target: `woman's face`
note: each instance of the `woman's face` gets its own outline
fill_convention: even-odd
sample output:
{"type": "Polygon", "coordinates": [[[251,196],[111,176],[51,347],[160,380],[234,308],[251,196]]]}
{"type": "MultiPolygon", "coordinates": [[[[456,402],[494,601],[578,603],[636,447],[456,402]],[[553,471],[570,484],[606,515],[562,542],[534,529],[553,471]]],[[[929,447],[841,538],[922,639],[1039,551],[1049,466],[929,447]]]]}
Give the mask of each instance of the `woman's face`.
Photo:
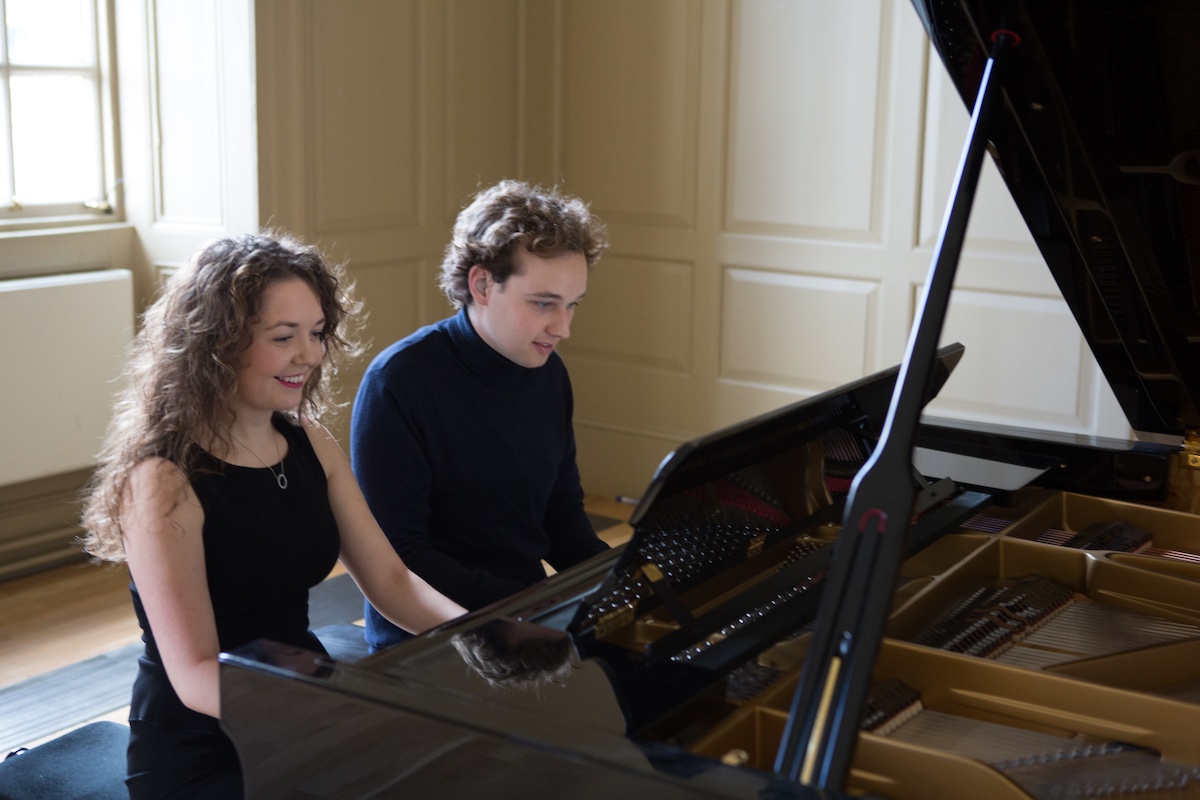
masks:
{"type": "Polygon", "coordinates": [[[259,315],[251,321],[252,342],[242,355],[237,377],[235,411],[260,411],[269,412],[296,409],[300,404],[303,387],[314,370],[321,362],[325,354],[324,335],[325,320],[319,300],[309,284],[297,277],[272,283],[264,291],[259,315]]]}

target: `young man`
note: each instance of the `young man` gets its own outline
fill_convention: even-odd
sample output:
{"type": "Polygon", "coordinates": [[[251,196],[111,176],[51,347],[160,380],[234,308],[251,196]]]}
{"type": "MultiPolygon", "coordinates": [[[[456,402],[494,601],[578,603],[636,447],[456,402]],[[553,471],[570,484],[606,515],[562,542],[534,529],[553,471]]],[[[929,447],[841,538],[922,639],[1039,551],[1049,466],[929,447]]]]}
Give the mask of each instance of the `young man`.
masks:
{"type": "MultiPolygon", "coordinates": [[[[568,374],[554,347],[569,335],[573,313],[586,292],[588,273],[607,245],[604,226],[579,199],[516,181],[505,181],[480,193],[459,215],[442,266],[440,285],[458,313],[390,345],[371,362],[355,399],[351,430],[351,464],[373,513],[406,565],[434,587],[470,610],[481,608],[544,579],[543,559],[560,571],[608,548],[595,534],[584,511],[572,424],[573,400],[568,374]]],[[[373,652],[409,637],[366,605],[366,639],[373,652]]]]}

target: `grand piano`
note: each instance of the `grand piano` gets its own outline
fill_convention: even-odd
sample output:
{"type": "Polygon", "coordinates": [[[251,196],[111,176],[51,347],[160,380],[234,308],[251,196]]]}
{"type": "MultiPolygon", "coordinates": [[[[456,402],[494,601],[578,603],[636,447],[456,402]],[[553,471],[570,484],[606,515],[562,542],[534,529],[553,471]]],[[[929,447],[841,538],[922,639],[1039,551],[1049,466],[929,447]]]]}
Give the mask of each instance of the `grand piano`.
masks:
{"type": "Polygon", "coordinates": [[[1195,516],[1200,405],[1200,5],[1193,0],[913,0],[935,49],[973,115],[958,180],[903,364],[689,442],[665,458],[633,513],[631,541],[487,609],[352,664],[266,641],[221,656],[223,723],[242,755],[249,798],[537,797],[772,798],[850,797],[1006,799],[1200,797],[1200,517],[1195,516]],[[937,345],[981,159],[992,157],[1138,437],[1130,442],[937,420],[921,414],[964,355],[963,345],[937,345]]]}

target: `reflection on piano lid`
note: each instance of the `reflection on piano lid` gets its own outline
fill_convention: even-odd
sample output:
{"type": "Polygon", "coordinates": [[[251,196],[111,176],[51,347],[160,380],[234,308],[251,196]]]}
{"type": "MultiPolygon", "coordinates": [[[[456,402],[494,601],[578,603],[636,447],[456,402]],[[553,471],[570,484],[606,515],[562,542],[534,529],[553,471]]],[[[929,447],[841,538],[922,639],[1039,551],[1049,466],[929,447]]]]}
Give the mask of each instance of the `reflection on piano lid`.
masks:
{"type": "MultiPolygon", "coordinates": [[[[223,724],[241,751],[249,797],[571,796],[799,798],[844,796],[836,769],[820,793],[779,768],[781,751],[803,758],[813,741],[795,735],[793,708],[821,626],[857,607],[883,609],[882,632],[855,668],[868,680],[852,703],[823,703],[828,716],[852,716],[844,790],[858,796],[906,798],[1200,797],[1200,518],[1161,507],[1178,462],[1173,445],[1121,442],[927,419],[915,429],[897,481],[913,498],[896,564],[885,564],[857,595],[826,591],[871,527],[842,528],[865,466],[881,449],[911,358],[905,365],[683,444],[663,462],[633,514],[631,541],[478,613],[356,664],[333,663],[269,643],[222,656],[223,724]]],[[[961,96],[973,103],[997,40],[1006,45],[996,113],[984,130],[990,151],[1134,429],[1170,438],[1188,434],[1200,423],[1200,275],[1194,267],[1200,243],[1200,5],[1192,0],[913,0],[917,12],[961,96]]],[[[956,345],[936,352],[927,384],[902,387],[900,402],[920,408],[941,388],[963,350],[956,345]]]]}
{"type": "Polygon", "coordinates": [[[956,481],[962,484],[989,488],[995,491],[1010,492],[1025,487],[1040,478],[1055,465],[1047,459],[1039,466],[1008,463],[994,459],[988,459],[920,447],[915,447],[913,451],[913,464],[922,475],[946,477],[953,476],[956,481]]]}

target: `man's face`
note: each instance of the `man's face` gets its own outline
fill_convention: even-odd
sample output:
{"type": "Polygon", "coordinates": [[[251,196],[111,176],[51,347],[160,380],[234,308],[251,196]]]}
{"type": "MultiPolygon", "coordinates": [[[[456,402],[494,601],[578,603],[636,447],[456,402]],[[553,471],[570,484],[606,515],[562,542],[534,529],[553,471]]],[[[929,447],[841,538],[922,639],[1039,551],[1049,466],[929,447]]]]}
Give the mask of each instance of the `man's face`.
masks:
{"type": "Polygon", "coordinates": [[[529,368],[541,367],[545,364],[558,342],[568,337],[575,309],[586,293],[588,272],[584,254],[571,252],[549,258],[542,258],[519,249],[514,255],[515,270],[503,285],[492,280],[491,273],[479,266],[473,266],[468,276],[472,297],[468,313],[474,328],[489,346],[516,364],[529,368]]]}

